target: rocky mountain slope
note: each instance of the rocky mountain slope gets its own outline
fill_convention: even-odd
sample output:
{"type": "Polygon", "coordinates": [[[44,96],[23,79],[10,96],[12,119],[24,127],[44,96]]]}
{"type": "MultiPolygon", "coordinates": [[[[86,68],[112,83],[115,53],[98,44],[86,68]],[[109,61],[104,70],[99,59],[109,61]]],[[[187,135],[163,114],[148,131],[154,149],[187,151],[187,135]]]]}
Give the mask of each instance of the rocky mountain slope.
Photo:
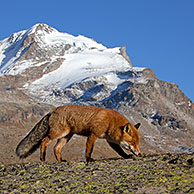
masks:
{"type": "MultiPolygon", "coordinates": [[[[145,68],[133,67],[124,47],[112,48],[108,48],[91,39],[80,35],[76,37],[72,35],[59,32],[55,29],[45,24],[37,24],[29,29],[15,33],[0,42],[0,131],[1,129],[0,138],[0,162],[8,163],[18,161],[14,151],[17,143],[44,114],[50,110],[52,106],[56,106],[69,103],[93,105],[115,109],[123,114],[133,123],[141,122],[142,126],[140,131],[141,137],[140,148],[144,153],[157,152],[193,151],[194,125],[194,105],[192,101],[186,97],[176,84],[158,80],[151,69],[145,68]]],[[[85,139],[76,137],[66,146],[66,148],[63,153],[68,160],[79,160],[83,158],[84,146],[85,139]]],[[[97,142],[94,158],[101,158],[115,156],[117,155],[101,140],[97,142]]],[[[38,152],[29,158],[29,160],[38,159],[38,152]]],[[[52,160],[53,157],[51,153],[48,160],[52,160]]]]}

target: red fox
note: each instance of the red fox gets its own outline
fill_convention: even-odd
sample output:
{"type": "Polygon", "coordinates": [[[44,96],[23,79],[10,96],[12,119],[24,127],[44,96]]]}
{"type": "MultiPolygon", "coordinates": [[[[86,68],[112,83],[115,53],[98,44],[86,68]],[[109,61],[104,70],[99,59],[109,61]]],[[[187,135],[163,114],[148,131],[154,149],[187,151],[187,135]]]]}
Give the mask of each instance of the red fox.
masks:
{"type": "Polygon", "coordinates": [[[96,142],[97,138],[105,138],[110,146],[121,156],[125,158],[129,158],[132,156],[125,153],[122,148],[129,150],[135,155],[139,155],[140,151],[138,146],[139,142],[139,135],[138,128],[140,127],[140,123],[134,125],[129,122],[125,117],[116,111],[111,109],[102,108],[90,106],[74,105],[67,105],[63,106],[60,106],[56,108],[42,118],[33,128],[29,133],[18,145],[16,149],[16,153],[20,158],[24,158],[28,156],[34,152],[40,146],[40,160],[45,162],[46,152],[46,148],[49,143],[53,140],[58,140],[54,148],[54,153],[56,158],[59,162],[63,161],[61,157],[61,151],[63,147],[71,138],[75,134],[89,137],[87,139],[85,155],[87,163],[92,160],[91,156],[95,142],[96,142]]]}

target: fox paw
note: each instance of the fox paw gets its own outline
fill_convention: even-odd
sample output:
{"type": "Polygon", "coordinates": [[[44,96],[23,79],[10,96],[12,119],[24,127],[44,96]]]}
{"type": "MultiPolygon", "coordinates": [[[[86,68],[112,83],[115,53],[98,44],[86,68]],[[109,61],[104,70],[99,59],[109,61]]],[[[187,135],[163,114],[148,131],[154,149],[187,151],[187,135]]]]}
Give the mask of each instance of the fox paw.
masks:
{"type": "Polygon", "coordinates": [[[67,160],[63,159],[61,159],[61,162],[67,162],[67,160]]]}
{"type": "Polygon", "coordinates": [[[45,158],[42,158],[41,156],[40,160],[41,162],[45,162],[45,158]]]}
{"type": "Polygon", "coordinates": [[[87,166],[89,162],[94,162],[95,160],[91,158],[87,158],[86,160],[86,164],[87,166]]]}

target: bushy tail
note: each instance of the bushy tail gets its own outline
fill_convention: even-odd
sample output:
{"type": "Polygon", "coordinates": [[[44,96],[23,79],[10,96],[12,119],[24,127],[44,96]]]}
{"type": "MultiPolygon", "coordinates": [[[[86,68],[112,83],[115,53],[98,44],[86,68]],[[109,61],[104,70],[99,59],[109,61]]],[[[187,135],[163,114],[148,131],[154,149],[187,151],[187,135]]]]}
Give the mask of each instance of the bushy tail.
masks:
{"type": "Polygon", "coordinates": [[[18,145],[16,149],[16,154],[21,158],[25,158],[30,155],[40,146],[42,138],[43,139],[48,134],[49,130],[49,118],[51,114],[49,113],[43,117],[33,128],[25,138],[21,140],[21,141],[18,145]]]}

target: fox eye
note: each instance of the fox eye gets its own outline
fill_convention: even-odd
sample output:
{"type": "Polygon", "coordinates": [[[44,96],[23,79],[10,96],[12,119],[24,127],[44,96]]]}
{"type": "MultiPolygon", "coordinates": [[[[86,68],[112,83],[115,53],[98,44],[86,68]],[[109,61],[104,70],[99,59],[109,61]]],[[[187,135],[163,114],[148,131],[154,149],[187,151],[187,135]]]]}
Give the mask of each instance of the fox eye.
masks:
{"type": "Polygon", "coordinates": [[[133,142],[132,141],[132,145],[135,145],[137,143],[133,142]]]}

